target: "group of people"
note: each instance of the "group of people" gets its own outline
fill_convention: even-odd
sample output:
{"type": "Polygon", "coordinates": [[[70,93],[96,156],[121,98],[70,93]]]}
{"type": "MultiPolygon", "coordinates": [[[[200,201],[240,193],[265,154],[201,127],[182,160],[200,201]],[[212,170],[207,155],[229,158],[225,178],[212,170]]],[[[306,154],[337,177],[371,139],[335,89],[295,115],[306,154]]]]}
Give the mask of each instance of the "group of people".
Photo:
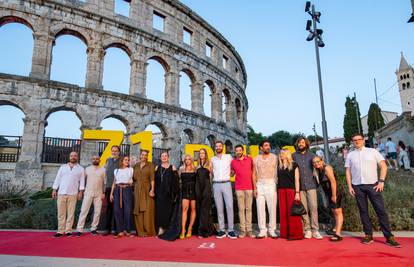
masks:
{"type": "MultiPolygon", "coordinates": [[[[218,140],[215,144],[215,155],[209,160],[206,149],[200,149],[196,165],[191,155],[184,155],[182,167],[177,168],[169,162],[168,152],[161,153],[161,162],[157,167],[148,161],[148,151],[141,150],[139,162],[131,168],[129,156],[120,156],[120,148],[116,146],[111,147],[112,157],[108,159],[104,167],[99,166],[99,156],[92,156],[92,165],[84,169],[78,163],[78,156],[76,152],[70,153],[70,162],[60,167],[54,183],[52,196],[58,200],[58,232],[53,236],[58,237],[65,235],[71,236],[76,201],[83,198],[76,235],[81,236],[84,230],[85,219],[93,202],[94,214],[90,232],[96,236],[100,219],[106,230],[106,235],[111,234],[114,226],[116,238],[132,235],[134,224],[137,237],[156,236],[161,239],[170,240],[190,238],[195,232],[201,239],[215,234],[217,238],[227,237],[233,239],[247,237],[261,239],[267,237],[292,240],[316,238],[323,239],[319,231],[317,193],[321,190],[328,200],[335,218],[335,227],[331,234],[330,240],[335,242],[343,240],[342,233],[343,218],[342,199],[346,190],[337,182],[333,168],[324,162],[323,157],[315,155],[309,151],[310,142],[306,137],[300,137],[295,144],[296,152],[292,154],[288,149],[281,150],[279,155],[271,153],[271,145],[267,139],[260,144],[261,153],[253,159],[246,154],[242,145],[236,145],[234,158],[229,154],[223,153],[224,143],[218,140]],[[235,190],[240,224],[238,234],[234,228],[233,193],[231,176],[235,176],[235,190]],[[254,198],[256,201],[259,232],[255,233],[252,226],[252,206],[254,198]],[[212,196],[217,211],[218,227],[214,227],[212,217],[212,196]],[[300,215],[291,212],[294,205],[302,205],[306,211],[300,215]],[[279,202],[279,218],[280,224],[279,235],[276,230],[277,204],[279,202]],[[266,225],[266,206],[269,220],[266,225]]],[[[377,150],[365,147],[363,135],[355,134],[352,139],[355,150],[349,153],[345,163],[348,192],[355,197],[359,209],[365,235],[361,242],[368,244],[373,241],[372,235],[373,231],[368,212],[368,198],[374,208],[388,245],[399,247],[400,245],[393,237],[382,194],[387,172],[387,166],[383,157],[377,150]],[[377,172],[378,165],[380,169],[379,179],[377,172]]]]}
{"type": "Polygon", "coordinates": [[[375,147],[381,154],[385,159],[387,164],[391,169],[394,168],[397,172],[400,168],[410,172],[410,160],[408,154],[407,147],[401,139],[396,145],[390,136],[385,144],[379,140],[375,147]]]}

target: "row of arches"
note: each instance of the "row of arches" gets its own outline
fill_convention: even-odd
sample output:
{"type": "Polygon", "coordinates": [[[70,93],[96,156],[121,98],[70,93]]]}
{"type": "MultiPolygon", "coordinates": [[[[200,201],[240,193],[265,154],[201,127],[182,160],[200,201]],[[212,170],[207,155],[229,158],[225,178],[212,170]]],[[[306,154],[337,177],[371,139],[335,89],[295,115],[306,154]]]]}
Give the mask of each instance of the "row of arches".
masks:
{"type": "Polygon", "coordinates": [[[407,72],[407,74],[400,75],[400,80],[406,79],[411,77],[410,76],[407,72]]]}
{"type": "MultiPolygon", "coordinates": [[[[129,94],[141,93],[131,88],[137,86],[137,82],[142,84],[145,97],[158,102],[178,105],[185,109],[191,110],[227,122],[237,121],[234,126],[243,127],[245,119],[244,114],[245,110],[241,100],[237,96],[232,97],[229,89],[217,88],[214,82],[208,78],[204,81],[188,68],[176,66],[158,54],[148,55],[144,62],[137,61],[134,57],[135,51],[126,44],[110,38],[103,43],[103,48],[93,47],[91,39],[86,33],[72,29],[62,28],[54,36],[51,54],[49,75],[50,79],[78,85],[82,87],[91,84],[90,79],[100,80],[103,89],[120,93],[129,94]]],[[[0,17],[0,38],[7,41],[0,43],[0,56],[3,62],[0,66],[0,72],[22,75],[26,76],[30,74],[36,60],[32,58],[38,46],[35,42],[37,34],[30,23],[24,19],[12,16],[0,17]]]]}
{"type": "MultiPolygon", "coordinates": [[[[80,139],[82,134],[82,127],[84,123],[76,111],[65,107],[53,109],[46,115],[44,122],[44,137],[53,138],[76,139],[80,139]]],[[[20,137],[24,135],[25,120],[26,116],[19,106],[7,101],[0,101],[0,139],[8,137],[20,137]]],[[[128,135],[131,133],[130,124],[124,117],[116,115],[108,115],[99,124],[101,130],[117,130],[123,131],[126,135],[125,142],[129,143],[128,135]]],[[[170,148],[165,141],[170,137],[169,131],[163,123],[157,122],[152,122],[147,124],[144,130],[153,132],[153,146],[157,148],[170,148]]],[[[195,133],[189,128],[185,128],[180,133],[178,141],[182,154],[184,151],[184,144],[195,143],[195,133]]],[[[208,134],[204,140],[204,144],[206,144],[213,148],[217,139],[214,134],[208,134]]],[[[227,151],[231,153],[233,149],[233,145],[230,140],[226,140],[227,151]]]]}

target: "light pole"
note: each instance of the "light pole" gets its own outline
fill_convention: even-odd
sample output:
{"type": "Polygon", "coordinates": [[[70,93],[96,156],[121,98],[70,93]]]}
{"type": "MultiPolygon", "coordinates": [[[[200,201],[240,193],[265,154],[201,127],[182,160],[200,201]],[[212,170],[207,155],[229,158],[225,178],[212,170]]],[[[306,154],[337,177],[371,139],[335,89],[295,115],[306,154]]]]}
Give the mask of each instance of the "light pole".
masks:
{"type": "Polygon", "coordinates": [[[411,0],[411,2],[413,13],[412,12],[410,19],[406,22],[410,23],[414,22],[414,0],[411,0]]]}
{"type": "Polygon", "coordinates": [[[328,136],[327,125],[325,117],[325,113],[323,91],[321,73],[319,51],[319,47],[324,47],[325,45],[322,39],[322,35],[323,31],[317,28],[317,23],[319,23],[320,17],[322,13],[315,11],[315,6],[309,1],[307,1],[305,7],[305,11],[311,16],[312,20],[307,20],[306,30],[310,33],[306,40],[310,41],[314,40],[316,57],[318,77],[320,99],[322,120],[322,127],[324,143],[324,148],[325,160],[328,164],[330,163],[329,152],[328,136]],[[310,28],[313,26],[313,29],[310,28]]]}

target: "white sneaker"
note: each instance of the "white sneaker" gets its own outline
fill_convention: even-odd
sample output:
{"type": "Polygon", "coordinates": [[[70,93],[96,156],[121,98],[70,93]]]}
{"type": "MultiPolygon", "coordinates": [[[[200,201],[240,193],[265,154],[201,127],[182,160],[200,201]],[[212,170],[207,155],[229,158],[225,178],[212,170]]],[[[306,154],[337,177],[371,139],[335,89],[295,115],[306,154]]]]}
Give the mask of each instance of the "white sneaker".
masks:
{"type": "Polygon", "coordinates": [[[322,235],[318,232],[320,231],[315,231],[314,233],[313,231],[312,237],[319,240],[323,239],[322,235]]]}
{"type": "Polygon", "coordinates": [[[278,235],[274,232],[269,232],[269,237],[274,238],[272,239],[277,239],[278,237],[278,235]]]}
{"type": "Polygon", "coordinates": [[[312,232],[310,230],[306,230],[308,231],[305,231],[304,238],[307,239],[311,239],[312,237],[312,232]]]}

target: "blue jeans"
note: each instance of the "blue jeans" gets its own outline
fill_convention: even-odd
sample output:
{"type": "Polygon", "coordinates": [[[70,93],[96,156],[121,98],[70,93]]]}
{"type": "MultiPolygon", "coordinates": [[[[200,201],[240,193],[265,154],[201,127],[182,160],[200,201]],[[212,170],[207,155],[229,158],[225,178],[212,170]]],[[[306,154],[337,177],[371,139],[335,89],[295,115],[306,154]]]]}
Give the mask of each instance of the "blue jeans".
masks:
{"type": "Polygon", "coordinates": [[[132,213],[133,198],[132,191],[132,187],[130,186],[125,188],[121,188],[118,186],[116,186],[114,192],[114,214],[116,225],[116,233],[120,233],[125,231],[129,233],[131,231],[132,213]],[[122,209],[120,203],[121,205],[120,193],[122,189],[122,209]]]}
{"type": "Polygon", "coordinates": [[[369,199],[377,215],[380,226],[384,236],[388,238],[392,236],[388,215],[385,208],[383,196],[381,192],[377,192],[373,187],[377,184],[365,184],[361,185],[352,185],[355,192],[355,195],[360,214],[361,221],[363,225],[363,230],[366,235],[372,235],[373,233],[372,224],[369,216],[368,207],[368,199],[369,199]]]}
{"type": "Polygon", "coordinates": [[[217,211],[220,232],[225,230],[225,220],[224,215],[223,198],[225,203],[226,208],[228,228],[226,229],[229,231],[234,231],[234,224],[233,201],[233,196],[232,191],[231,182],[224,183],[213,183],[213,191],[215,203],[217,211]]]}

